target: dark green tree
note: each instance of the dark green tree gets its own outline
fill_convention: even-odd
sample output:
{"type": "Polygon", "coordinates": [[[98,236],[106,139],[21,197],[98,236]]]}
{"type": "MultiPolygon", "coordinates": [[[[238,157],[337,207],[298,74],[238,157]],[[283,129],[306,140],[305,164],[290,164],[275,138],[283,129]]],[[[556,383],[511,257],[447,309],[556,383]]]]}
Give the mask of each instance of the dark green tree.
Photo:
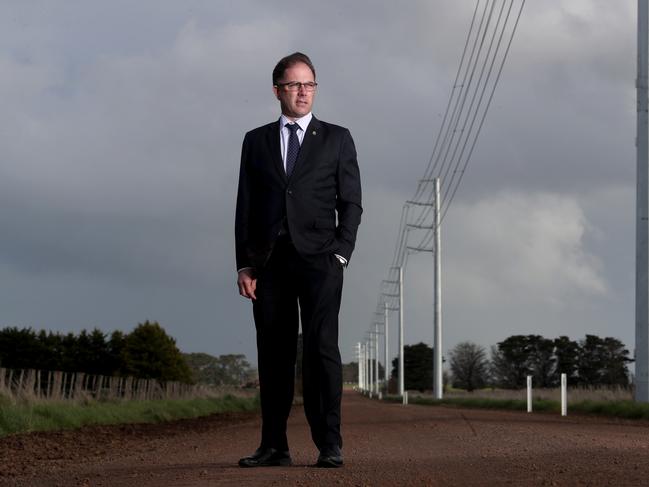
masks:
{"type": "MultiPolygon", "coordinates": [[[[416,390],[423,391],[432,389],[433,385],[433,349],[421,341],[420,343],[413,345],[404,345],[404,386],[406,390],[416,390]]],[[[398,357],[392,360],[392,370],[391,374],[393,378],[397,379],[398,357]]]]}
{"type": "Polygon", "coordinates": [[[471,391],[485,386],[488,381],[489,367],[490,365],[483,347],[471,342],[465,341],[456,345],[450,353],[450,366],[453,378],[452,383],[453,387],[464,389],[471,391]]]}
{"type": "Polygon", "coordinates": [[[191,372],[175,342],[157,322],[147,322],[141,323],[130,333],[126,337],[123,353],[125,373],[136,377],[156,379],[164,381],[171,381],[192,382],[191,372]]]}
{"type": "Polygon", "coordinates": [[[347,364],[343,364],[343,382],[347,383],[351,383],[358,384],[358,362],[353,361],[347,364]]]}
{"type": "Polygon", "coordinates": [[[107,364],[106,368],[112,371],[110,375],[121,376],[126,374],[126,368],[124,362],[124,352],[126,341],[126,335],[122,332],[118,330],[112,332],[107,343],[107,356],[106,358],[107,364]]]}
{"type": "Polygon", "coordinates": [[[558,383],[556,372],[556,358],[554,354],[554,341],[538,335],[528,335],[529,361],[529,367],[532,373],[534,383],[535,387],[548,388],[555,387],[558,383]]]}
{"type": "Polygon", "coordinates": [[[226,385],[239,386],[243,385],[248,381],[252,371],[250,365],[243,354],[228,354],[217,357],[204,353],[191,353],[183,355],[191,371],[193,376],[197,382],[214,385],[226,385]]]}
{"type": "Polygon", "coordinates": [[[85,365],[87,373],[106,376],[113,375],[115,371],[110,367],[108,343],[106,341],[106,336],[103,332],[96,328],[95,327],[88,336],[88,360],[85,365]]]}
{"type": "Polygon", "coordinates": [[[503,388],[520,388],[524,386],[526,382],[526,376],[530,374],[528,359],[527,341],[523,335],[516,335],[509,337],[505,340],[492,347],[491,370],[491,374],[494,384],[503,388]]]}
{"type": "Polygon", "coordinates": [[[78,360],[78,338],[71,332],[62,336],[60,341],[61,351],[60,370],[66,372],[84,372],[83,368],[78,368],[79,363],[78,360]]]}
{"type": "Polygon", "coordinates": [[[554,355],[554,344],[552,340],[546,339],[538,335],[514,335],[499,343],[497,347],[492,347],[492,364],[491,373],[495,385],[505,388],[525,388],[527,375],[532,375],[536,387],[549,387],[554,386],[556,362],[554,355]]]}
{"type": "Polygon", "coordinates": [[[42,349],[35,331],[30,328],[26,328],[20,329],[16,327],[9,327],[0,331],[0,365],[5,368],[22,369],[34,368],[34,364],[38,362],[42,355],[42,349]]]}
{"type": "Polygon", "coordinates": [[[59,366],[60,358],[60,335],[45,331],[46,330],[40,330],[38,334],[38,340],[41,351],[40,357],[34,363],[33,368],[41,370],[60,370],[59,366]]]}
{"type": "Polygon", "coordinates": [[[565,373],[569,382],[573,384],[578,382],[578,372],[580,357],[580,347],[578,342],[571,340],[566,336],[561,336],[554,340],[554,352],[556,360],[555,375],[555,383],[559,385],[561,373],[565,373]]]}
{"type": "Polygon", "coordinates": [[[75,339],[72,349],[71,366],[69,371],[82,371],[91,374],[96,374],[94,364],[95,357],[92,350],[90,334],[84,328],[75,339]]]}
{"type": "Polygon", "coordinates": [[[619,340],[611,337],[602,338],[594,335],[586,335],[584,339],[580,341],[579,372],[579,382],[583,385],[597,386],[602,385],[614,385],[627,386],[629,382],[629,376],[627,364],[633,360],[629,358],[629,352],[619,340]]]}
{"type": "Polygon", "coordinates": [[[227,385],[241,386],[245,384],[249,375],[250,365],[244,354],[226,354],[218,357],[222,378],[222,384],[227,385]]]}

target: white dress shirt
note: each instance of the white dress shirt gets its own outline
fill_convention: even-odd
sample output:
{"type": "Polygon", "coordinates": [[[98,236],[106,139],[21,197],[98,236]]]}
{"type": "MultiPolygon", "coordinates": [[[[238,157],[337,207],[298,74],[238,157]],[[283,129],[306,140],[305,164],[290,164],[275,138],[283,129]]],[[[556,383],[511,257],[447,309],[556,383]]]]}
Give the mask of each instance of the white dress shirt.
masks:
{"type": "Polygon", "coordinates": [[[305,134],[309,124],[313,116],[311,112],[306,115],[293,121],[287,118],[286,116],[282,114],[279,121],[280,127],[280,141],[281,153],[285,171],[286,169],[286,156],[290,131],[286,126],[286,124],[297,124],[300,128],[296,131],[300,145],[301,145],[304,139],[305,134]]]}

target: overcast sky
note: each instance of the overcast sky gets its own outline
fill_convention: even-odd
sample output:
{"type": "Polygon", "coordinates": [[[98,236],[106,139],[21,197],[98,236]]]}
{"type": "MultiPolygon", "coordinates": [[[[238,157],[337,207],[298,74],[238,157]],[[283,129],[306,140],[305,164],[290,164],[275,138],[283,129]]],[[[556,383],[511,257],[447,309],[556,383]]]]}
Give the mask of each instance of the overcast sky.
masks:
{"type": "MultiPolygon", "coordinates": [[[[354,256],[346,272],[339,345],[346,363],[372,322],[380,284],[392,260],[402,205],[411,195],[428,162],[461,55],[475,3],[467,0],[282,2],[264,0],[144,1],[4,1],[0,5],[0,325],[76,332],[84,328],[128,331],[144,320],[158,320],[185,352],[242,353],[256,363],[251,306],[237,295],[233,237],[236,184],[243,133],[280,116],[271,88],[271,71],[279,58],[298,49],[312,56],[319,84],[313,112],[318,118],[349,127],[356,143],[363,182],[364,212],[354,256]]],[[[581,338],[587,333],[620,338],[632,351],[634,340],[634,282],[636,1],[545,0],[527,3],[511,51],[475,152],[442,228],[444,351],[467,339],[489,347],[515,333],[581,338]]],[[[405,342],[432,344],[432,261],[430,254],[410,255],[406,271],[405,342]]]]}

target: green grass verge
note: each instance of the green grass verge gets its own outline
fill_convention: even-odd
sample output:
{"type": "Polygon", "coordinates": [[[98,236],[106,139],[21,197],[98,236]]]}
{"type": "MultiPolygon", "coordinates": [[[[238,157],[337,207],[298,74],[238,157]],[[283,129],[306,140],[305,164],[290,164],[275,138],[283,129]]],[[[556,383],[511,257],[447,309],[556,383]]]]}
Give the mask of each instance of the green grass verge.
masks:
{"type": "MultiPolygon", "coordinates": [[[[521,410],[526,410],[527,406],[527,401],[511,399],[468,398],[448,398],[440,400],[426,397],[415,396],[409,398],[409,404],[434,405],[442,405],[469,408],[492,409],[521,410]]],[[[542,400],[536,400],[533,404],[534,410],[539,411],[560,411],[560,404],[554,401],[542,400]]],[[[402,402],[401,396],[388,396],[386,399],[393,402],[402,402]]]]}
{"type": "Polygon", "coordinates": [[[568,413],[573,412],[596,414],[611,416],[627,419],[638,419],[649,420],[649,404],[645,403],[639,403],[632,401],[617,401],[603,402],[587,400],[574,404],[569,404],[568,409],[568,413]]]}
{"type": "MultiPolygon", "coordinates": [[[[640,419],[649,420],[649,404],[630,401],[597,401],[588,400],[568,404],[568,414],[573,413],[594,414],[627,419],[640,419]]],[[[456,407],[527,411],[527,402],[523,400],[479,398],[448,398],[439,400],[426,397],[415,396],[408,399],[410,404],[455,406],[456,407]]],[[[533,400],[533,411],[550,412],[560,413],[560,405],[559,401],[543,400],[533,400]]],[[[400,396],[387,396],[385,400],[400,403],[402,400],[400,396]]]]}
{"type": "Polygon", "coordinates": [[[53,401],[13,403],[5,398],[0,398],[0,436],[16,433],[79,428],[86,425],[101,425],[131,423],[152,423],[203,416],[215,413],[253,411],[259,408],[258,398],[250,398],[227,395],[219,398],[209,398],[178,400],[134,401],[116,401],[58,402],[53,401]]]}

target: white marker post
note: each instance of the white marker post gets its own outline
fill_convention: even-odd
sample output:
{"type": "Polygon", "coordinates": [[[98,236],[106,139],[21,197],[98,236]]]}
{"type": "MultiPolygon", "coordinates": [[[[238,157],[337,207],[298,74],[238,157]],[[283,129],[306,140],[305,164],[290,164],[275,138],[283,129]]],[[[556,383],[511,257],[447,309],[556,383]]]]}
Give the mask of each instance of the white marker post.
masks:
{"type": "Polygon", "coordinates": [[[404,392],[402,396],[402,404],[404,405],[408,405],[408,391],[404,391],[404,392]]]}
{"type": "Polygon", "coordinates": [[[434,247],[434,271],[433,275],[434,287],[434,362],[433,366],[434,380],[434,399],[443,399],[443,374],[442,367],[443,363],[442,350],[442,323],[441,288],[441,238],[440,234],[441,230],[440,185],[440,178],[435,178],[434,182],[435,200],[433,233],[435,242],[434,247]]]}
{"type": "Polygon", "coordinates": [[[567,416],[567,377],[565,373],[561,373],[561,416],[567,416]]]}
{"type": "Polygon", "coordinates": [[[373,351],[374,349],[373,345],[371,332],[369,333],[369,339],[367,343],[368,353],[368,367],[369,373],[368,377],[369,381],[368,386],[368,395],[370,399],[373,397],[373,373],[374,369],[373,362],[373,351]]]}
{"type": "Polygon", "coordinates": [[[527,379],[527,413],[531,413],[533,409],[532,404],[532,376],[528,374],[527,379]]]}

